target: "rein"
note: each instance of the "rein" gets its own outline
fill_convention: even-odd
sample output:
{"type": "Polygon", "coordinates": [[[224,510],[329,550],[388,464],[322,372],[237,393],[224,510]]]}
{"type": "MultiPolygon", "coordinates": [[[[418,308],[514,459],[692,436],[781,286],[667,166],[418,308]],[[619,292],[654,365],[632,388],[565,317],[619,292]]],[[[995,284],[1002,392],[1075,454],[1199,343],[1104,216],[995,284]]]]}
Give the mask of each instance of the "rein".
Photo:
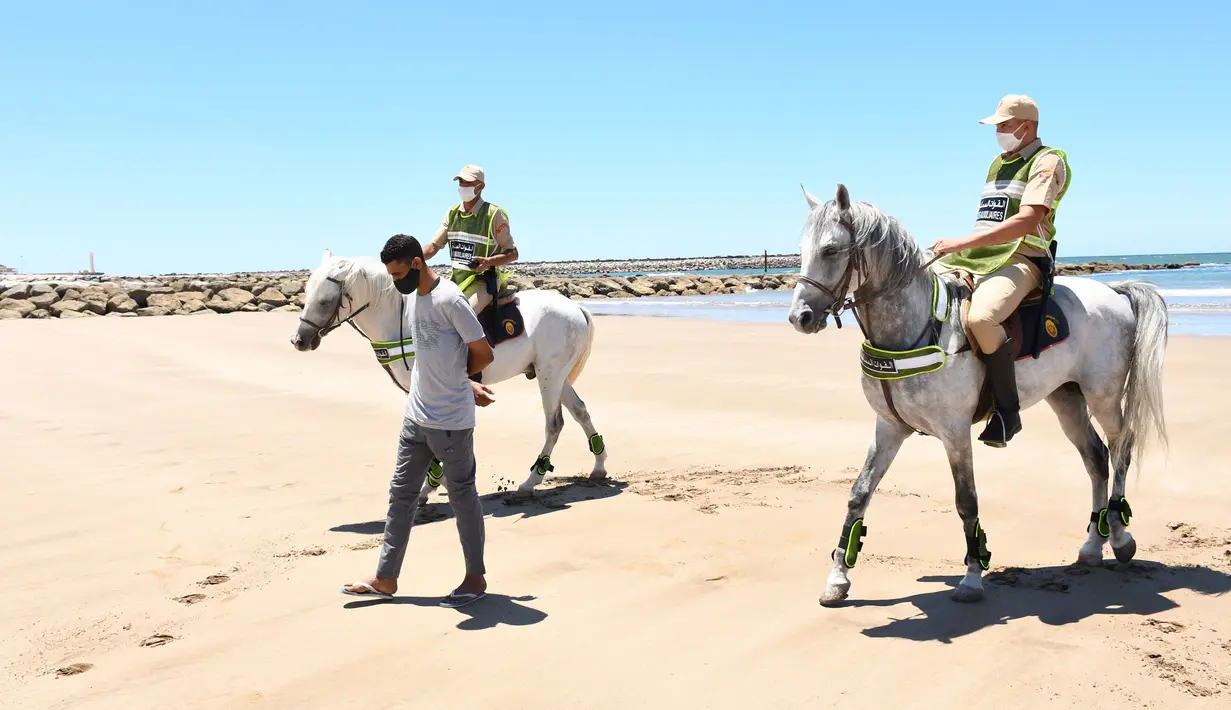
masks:
{"type": "MultiPolygon", "coordinates": [[[[333,312],[327,321],[327,326],[319,325],[301,315],[299,320],[317,329],[317,336],[322,338],[346,322],[371,344],[372,339],[352,320],[370,306],[370,302],[355,310],[346,319],[338,319],[343,298],[347,299],[348,303],[353,305],[354,300],[347,291],[343,282],[335,277],[329,276],[326,280],[337,284],[341,290],[341,294],[333,312]]],[[[402,386],[394,375],[388,364],[382,364],[382,366],[398,388],[409,395],[409,390],[402,386]]],[[[399,339],[402,339],[402,332],[404,301],[399,298],[399,339]]],[[[408,371],[410,366],[403,360],[408,371]]]]}
{"type": "Polygon", "coordinates": [[[323,337],[344,323],[350,323],[362,336],[367,337],[353,322],[353,318],[371,305],[370,303],[366,304],[353,312],[345,319],[341,319],[334,322],[339,316],[343,297],[353,306],[353,299],[346,290],[342,281],[329,275],[326,280],[338,284],[341,292],[338,302],[328,320],[326,325],[320,325],[309,320],[302,315],[298,317],[300,321],[316,328],[318,337],[323,337]]]}

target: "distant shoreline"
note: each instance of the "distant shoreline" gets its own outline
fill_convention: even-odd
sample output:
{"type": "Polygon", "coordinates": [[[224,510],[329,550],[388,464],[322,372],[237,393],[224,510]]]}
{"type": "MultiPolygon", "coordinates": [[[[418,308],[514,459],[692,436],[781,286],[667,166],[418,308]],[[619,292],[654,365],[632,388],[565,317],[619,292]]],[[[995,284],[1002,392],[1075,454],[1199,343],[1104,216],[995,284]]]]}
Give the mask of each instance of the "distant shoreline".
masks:
{"type": "MultiPolygon", "coordinates": [[[[123,317],[232,313],[262,311],[298,311],[303,308],[308,270],[123,277],[100,274],[28,275],[0,279],[0,320],[106,316],[123,317]]],[[[695,259],[519,264],[513,267],[509,285],[516,291],[535,289],[554,290],[574,300],[727,294],[793,289],[798,281],[797,273],[782,273],[781,269],[797,269],[799,256],[781,255],[768,260],[769,267],[778,273],[762,273],[747,267],[749,257],[718,257],[695,259]],[[742,270],[742,273],[708,273],[704,270],[742,270]],[[591,270],[591,275],[571,275],[584,270],[591,270]],[[667,267],[673,269],[665,272],[650,271],[667,267]],[[599,263],[614,267],[600,270],[599,263]]],[[[1060,264],[1061,275],[1077,275],[1142,270],[1181,269],[1201,265],[1197,262],[1131,265],[1096,262],[1085,264],[1060,264]]]]}
{"type": "MultiPolygon", "coordinates": [[[[615,274],[651,275],[676,274],[699,276],[712,271],[739,271],[754,275],[759,272],[801,268],[801,257],[797,254],[772,254],[699,257],[681,257],[650,259],[608,259],[545,261],[520,261],[508,267],[511,273],[525,277],[550,276],[581,278],[605,277],[615,274]]],[[[34,274],[0,273],[0,283],[43,282],[65,283],[73,281],[98,282],[126,280],[175,279],[216,279],[258,277],[307,277],[312,269],[286,269],[284,270],[186,273],[172,272],[154,275],[126,275],[87,272],[34,274]]],[[[1200,261],[1123,263],[1092,260],[1082,263],[1059,263],[1058,268],[1061,274],[1086,274],[1141,270],[1168,270],[1201,266],[1200,261]]],[[[446,276],[451,270],[446,263],[434,263],[432,268],[446,276]]]]}

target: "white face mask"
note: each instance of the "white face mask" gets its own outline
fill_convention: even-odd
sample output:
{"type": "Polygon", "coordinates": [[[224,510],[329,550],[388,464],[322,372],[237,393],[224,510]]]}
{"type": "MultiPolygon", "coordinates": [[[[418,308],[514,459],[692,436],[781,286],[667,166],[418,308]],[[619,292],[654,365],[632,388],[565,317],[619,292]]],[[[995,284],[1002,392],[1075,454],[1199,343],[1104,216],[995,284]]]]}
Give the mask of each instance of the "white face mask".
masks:
{"type": "Polygon", "coordinates": [[[458,190],[460,198],[464,202],[468,202],[475,198],[475,187],[459,186],[458,190]]]}
{"type": "Polygon", "coordinates": [[[1016,136],[1016,132],[1007,132],[1003,133],[999,132],[996,135],[997,141],[1001,148],[1006,152],[1010,152],[1019,149],[1021,141],[1016,136]]]}

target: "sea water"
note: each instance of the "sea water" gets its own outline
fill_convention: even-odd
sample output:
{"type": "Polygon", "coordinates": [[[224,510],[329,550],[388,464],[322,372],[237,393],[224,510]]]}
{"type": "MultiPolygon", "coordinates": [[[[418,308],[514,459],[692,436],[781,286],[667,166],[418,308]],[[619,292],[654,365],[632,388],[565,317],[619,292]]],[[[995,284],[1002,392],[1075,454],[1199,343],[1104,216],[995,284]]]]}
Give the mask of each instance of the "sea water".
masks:
{"type": "MultiPolygon", "coordinates": [[[[1170,332],[1174,334],[1231,335],[1231,254],[1162,254],[1158,255],[1074,258],[1060,259],[1065,263],[1086,263],[1092,261],[1133,264],[1200,262],[1201,266],[1183,269],[1116,272],[1078,277],[1107,282],[1138,279],[1157,285],[1169,307],[1170,332]]],[[[595,315],[626,315],[691,318],[746,322],[773,322],[786,323],[792,292],[788,291],[751,291],[747,293],[699,296],[647,297],[619,299],[589,299],[583,302],[595,315]]],[[[733,271],[686,272],[690,275],[719,275],[763,273],[757,270],[733,271]]],[[[793,268],[769,273],[798,273],[793,268]]]]}

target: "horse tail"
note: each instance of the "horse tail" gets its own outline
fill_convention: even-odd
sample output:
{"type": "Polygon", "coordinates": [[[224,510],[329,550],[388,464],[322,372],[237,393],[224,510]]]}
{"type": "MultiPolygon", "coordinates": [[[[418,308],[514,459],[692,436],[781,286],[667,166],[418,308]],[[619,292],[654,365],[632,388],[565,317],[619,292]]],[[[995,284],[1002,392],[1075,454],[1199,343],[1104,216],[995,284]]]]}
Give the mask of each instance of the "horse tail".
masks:
{"type": "Polygon", "coordinates": [[[1162,380],[1165,350],[1168,338],[1168,313],[1166,304],[1157,286],[1141,281],[1129,281],[1110,285],[1114,291],[1128,299],[1135,317],[1135,330],[1125,390],[1124,412],[1125,428],[1111,454],[1114,463],[1140,462],[1151,435],[1156,437],[1166,450],[1168,443],[1163,407],[1162,380]]]}
{"type": "Polygon", "coordinates": [[[578,305],[587,323],[587,332],[585,345],[584,349],[569,373],[567,379],[570,384],[575,383],[584,368],[590,354],[592,346],[595,328],[594,322],[592,317],[588,310],[583,306],[578,305]]]}

